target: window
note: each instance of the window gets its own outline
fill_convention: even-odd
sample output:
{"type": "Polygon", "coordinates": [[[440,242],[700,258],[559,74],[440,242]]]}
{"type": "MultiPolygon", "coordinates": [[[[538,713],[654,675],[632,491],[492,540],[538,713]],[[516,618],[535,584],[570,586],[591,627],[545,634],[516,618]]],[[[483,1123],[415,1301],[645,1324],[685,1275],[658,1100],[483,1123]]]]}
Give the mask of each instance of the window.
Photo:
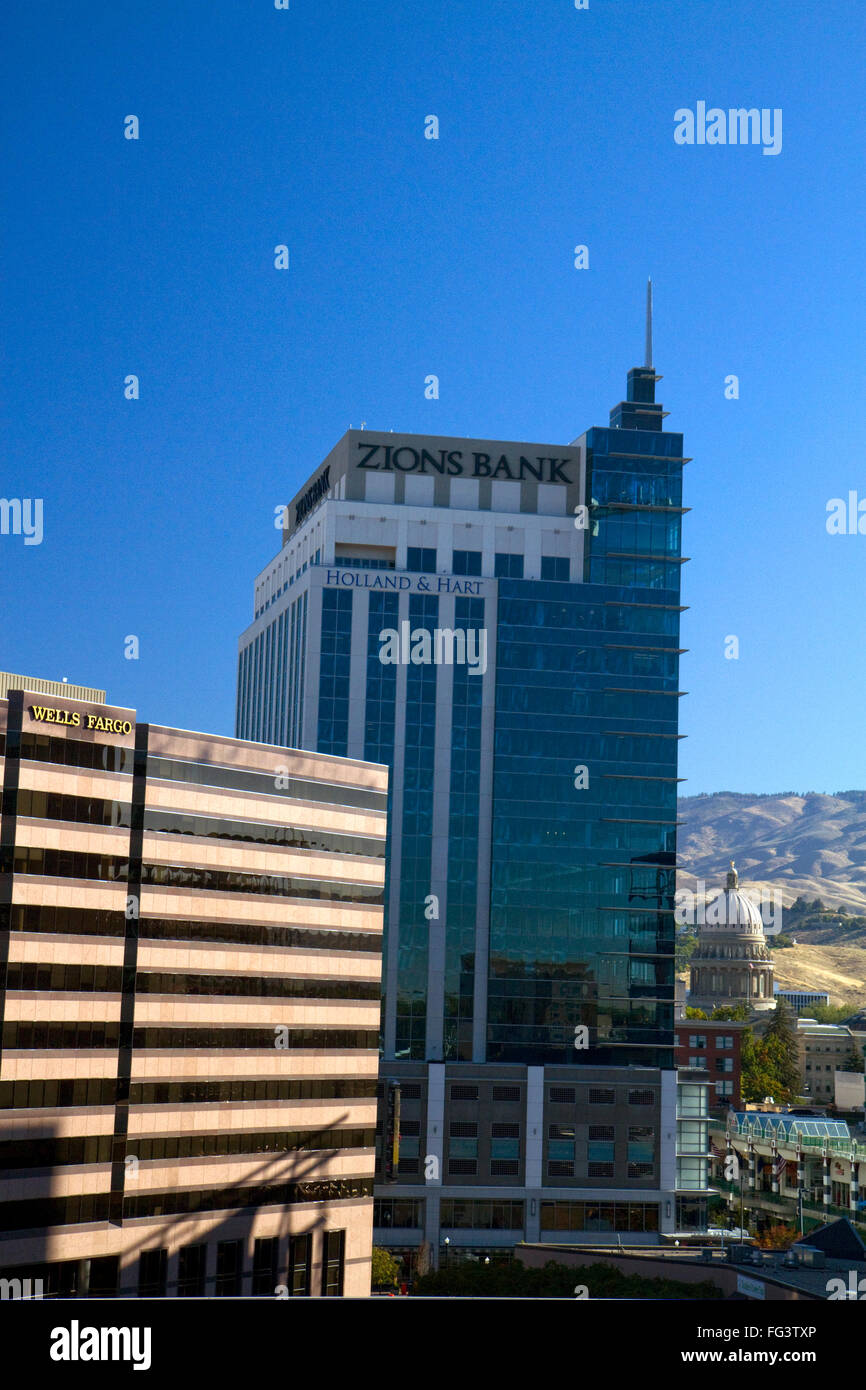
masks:
{"type": "Polygon", "coordinates": [[[610,1163],[612,1166],[614,1159],[614,1143],[606,1141],[590,1141],[588,1144],[588,1160],[590,1164],[601,1164],[610,1163]]]}
{"type": "Polygon", "coordinates": [[[495,553],[495,578],[513,578],[522,579],[524,574],[524,556],[500,553],[495,553]]]}
{"type": "Polygon", "coordinates": [[[492,1137],[498,1139],[519,1139],[520,1135],[520,1125],[516,1123],[493,1123],[491,1131],[492,1137]]]}
{"type": "Polygon", "coordinates": [[[718,1097],[729,1097],[733,1095],[733,1082],[729,1081],[715,1081],[715,1090],[718,1097]]]}
{"type": "Polygon", "coordinates": [[[505,1160],[501,1159],[492,1159],[490,1165],[490,1170],[491,1176],[509,1176],[514,1177],[518,1176],[519,1170],[519,1161],[512,1159],[505,1160]]]}
{"type": "Polygon", "coordinates": [[[716,1058],[716,1071],[722,1073],[732,1073],[734,1068],[733,1058],[716,1058]]]}
{"type": "Polygon", "coordinates": [[[721,1050],[733,1048],[734,1042],[733,1036],[729,1035],[720,1035],[717,1037],[716,1044],[717,1048],[721,1050]]]}
{"type": "Polygon", "coordinates": [[[451,1137],[449,1144],[449,1158],[477,1158],[478,1154],[478,1142],[477,1138],[457,1138],[451,1137]]]}
{"type": "Polygon", "coordinates": [[[565,557],[559,557],[541,556],[541,579],[549,581],[568,581],[570,576],[569,571],[569,559],[565,557]]]}
{"type": "Polygon", "coordinates": [[[546,1201],[541,1203],[541,1231],[565,1230],[576,1231],[658,1231],[659,1205],[618,1202],[600,1204],[595,1202],[571,1201],[546,1201]]]}
{"type": "Polygon", "coordinates": [[[139,1272],[138,1295],[141,1298],[165,1297],[167,1281],[167,1248],[142,1250],[139,1261],[139,1272]]]}
{"type": "Polygon", "coordinates": [[[206,1244],[197,1244],[181,1248],[179,1254],[178,1277],[178,1296],[202,1297],[205,1291],[206,1244]]]}
{"type": "Polygon", "coordinates": [[[471,550],[455,550],[453,552],[452,570],[455,575],[480,576],[482,572],[482,552],[471,550]]]}
{"type": "Polygon", "coordinates": [[[409,546],[407,550],[407,559],[406,566],[408,571],[425,572],[436,572],[436,549],[409,546]]]}
{"type": "Polygon", "coordinates": [[[345,1230],[325,1232],[323,1236],[323,1273],[322,1292],[323,1296],[342,1296],[344,1282],[345,1230]]]}
{"type": "Polygon", "coordinates": [[[256,1239],[254,1246],[252,1290],[253,1294],[273,1295],[278,1283],[277,1275],[278,1237],[256,1239]]]}
{"type": "Polygon", "coordinates": [[[693,1049],[702,1049],[706,1048],[706,1035],[690,1035],[689,1040],[689,1047],[693,1049]]]}
{"type": "Polygon", "coordinates": [[[519,1086],[493,1086],[493,1098],[494,1102],[519,1102],[521,1098],[521,1090],[519,1086]]]}
{"type": "Polygon", "coordinates": [[[655,1092],[652,1090],[630,1090],[628,1094],[628,1101],[629,1105],[653,1105],[655,1102],[655,1092]]]}
{"type": "Polygon", "coordinates": [[[574,1161],[550,1160],[547,1165],[547,1175],[551,1178],[574,1178],[574,1161]]]}
{"type": "Polygon", "coordinates": [[[239,1240],[217,1242],[216,1291],[217,1296],[239,1296],[242,1292],[243,1241],[239,1240]]]}
{"type": "Polygon", "coordinates": [[[477,1123],[473,1122],[451,1121],[449,1131],[451,1137],[476,1137],[478,1128],[477,1123]]]}
{"type": "Polygon", "coordinates": [[[309,1296],[311,1290],[312,1236],[310,1233],[289,1238],[289,1280],[288,1284],[290,1296],[309,1296]]]}
{"type": "Polygon", "coordinates": [[[374,1227],[391,1228],[422,1229],[421,1201],[412,1199],[389,1199],[385,1198],[374,1201],[374,1227]]]}
{"type": "Polygon", "coordinates": [[[89,1297],[116,1297],[118,1289],[119,1256],[108,1256],[107,1257],[93,1258],[90,1263],[90,1273],[88,1287],[89,1297]]]}
{"type": "Polygon", "coordinates": [[[613,1163],[605,1163],[589,1162],[587,1168],[587,1176],[591,1178],[612,1178],[614,1175],[614,1167],[613,1163]]]}
{"type": "Polygon", "coordinates": [[[473,1201],[454,1199],[443,1199],[441,1206],[441,1227],[447,1229],[486,1229],[521,1230],[524,1222],[524,1203],[516,1201],[473,1201]]]}
{"type": "Polygon", "coordinates": [[[477,1169],[477,1161],[464,1158],[450,1158],[448,1166],[449,1175],[460,1175],[465,1176],[476,1175],[477,1169]]]}
{"type": "Polygon", "coordinates": [[[452,1101],[461,1100],[478,1101],[478,1086],[458,1085],[451,1085],[450,1097],[452,1101]]]}
{"type": "Polygon", "coordinates": [[[549,1102],[553,1104],[564,1104],[575,1105],[576,1091],[574,1087],[551,1086],[549,1089],[549,1102]]]}
{"type": "Polygon", "coordinates": [[[575,1146],[573,1141],[565,1140],[550,1140],[548,1146],[548,1158],[551,1160],[573,1162],[575,1154],[575,1146]]]}
{"type": "Polygon", "coordinates": [[[699,1054],[689,1055],[688,1063],[689,1067],[696,1068],[704,1068],[706,1065],[706,1058],[699,1054]]]}
{"type": "Polygon", "coordinates": [[[589,1104],[594,1105],[611,1105],[615,1103],[615,1093],[613,1089],[608,1089],[594,1088],[590,1087],[588,1096],[589,1104]]]}

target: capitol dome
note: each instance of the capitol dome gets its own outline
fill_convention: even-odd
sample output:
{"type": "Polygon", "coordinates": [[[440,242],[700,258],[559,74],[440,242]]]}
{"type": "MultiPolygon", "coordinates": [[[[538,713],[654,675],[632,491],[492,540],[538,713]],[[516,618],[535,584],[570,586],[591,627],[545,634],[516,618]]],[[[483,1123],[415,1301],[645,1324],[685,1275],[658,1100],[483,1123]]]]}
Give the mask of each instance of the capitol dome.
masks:
{"type": "Polygon", "coordinates": [[[718,931],[725,932],[733,931],[764,937],[764,926],[760,911],[756,904],[738,888],[738,874],[732,863],[731,869],[727,876],[726,888],[706,907],[704,917],[704,930],[708,932],[718,931]]]}
{"type": "Polygon", "coordinates": [[[690,962],[689,1005],[710,1012],[717,1007],[747,1004],[751,1009],[764,1012],[775,1008],[772,959],[767,945],[761,913],[756,903],[739,890],[738,875],[732,860],[725,888],[706,906],[698,936],[698,942],[690,962]]]}

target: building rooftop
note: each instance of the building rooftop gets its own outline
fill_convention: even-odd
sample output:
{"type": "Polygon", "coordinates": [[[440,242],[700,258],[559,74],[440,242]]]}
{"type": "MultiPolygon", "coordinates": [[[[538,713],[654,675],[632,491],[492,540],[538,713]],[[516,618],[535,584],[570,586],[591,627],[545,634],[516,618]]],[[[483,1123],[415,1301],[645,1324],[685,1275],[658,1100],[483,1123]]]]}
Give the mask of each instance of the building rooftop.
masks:
{"type": "Polygon", "coordinates": [[[10,690],[28,690],[38,694],[58,696],[94,703],[106,703],[106,691],[72,684],[65,680],[57,681],[0,671],[0,698],[6,698],[10,690]]]}

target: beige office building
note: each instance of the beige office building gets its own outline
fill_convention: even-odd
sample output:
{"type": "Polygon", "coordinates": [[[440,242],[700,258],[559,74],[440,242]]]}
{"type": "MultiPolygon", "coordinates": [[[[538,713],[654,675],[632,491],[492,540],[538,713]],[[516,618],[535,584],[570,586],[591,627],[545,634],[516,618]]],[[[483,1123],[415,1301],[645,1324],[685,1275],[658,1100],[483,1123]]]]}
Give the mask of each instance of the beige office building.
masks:
{"type": "Polygon", "coordinates": [[[370,763],[138,723],[134,711],[45,692],[11,687],[0,705],[0,1013],[0,1278],[42,1278],[45,1295],[364,1295],[369,1292],[388,769],[370,763]]]}

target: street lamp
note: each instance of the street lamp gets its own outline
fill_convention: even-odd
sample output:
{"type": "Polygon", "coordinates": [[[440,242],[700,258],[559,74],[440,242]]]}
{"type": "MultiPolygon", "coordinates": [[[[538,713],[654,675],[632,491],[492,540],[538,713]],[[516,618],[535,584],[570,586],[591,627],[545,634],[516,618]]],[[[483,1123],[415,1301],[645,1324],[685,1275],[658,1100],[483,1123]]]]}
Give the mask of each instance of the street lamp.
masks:
{"type": "Polygon", "coordinates": [[[450,1238],[446,1236],[444,1239],[445,1254],[445,1258],[444,1263],[446,1270],[448,1267],[448,1256],[450,1244],[450,1238]]]}

